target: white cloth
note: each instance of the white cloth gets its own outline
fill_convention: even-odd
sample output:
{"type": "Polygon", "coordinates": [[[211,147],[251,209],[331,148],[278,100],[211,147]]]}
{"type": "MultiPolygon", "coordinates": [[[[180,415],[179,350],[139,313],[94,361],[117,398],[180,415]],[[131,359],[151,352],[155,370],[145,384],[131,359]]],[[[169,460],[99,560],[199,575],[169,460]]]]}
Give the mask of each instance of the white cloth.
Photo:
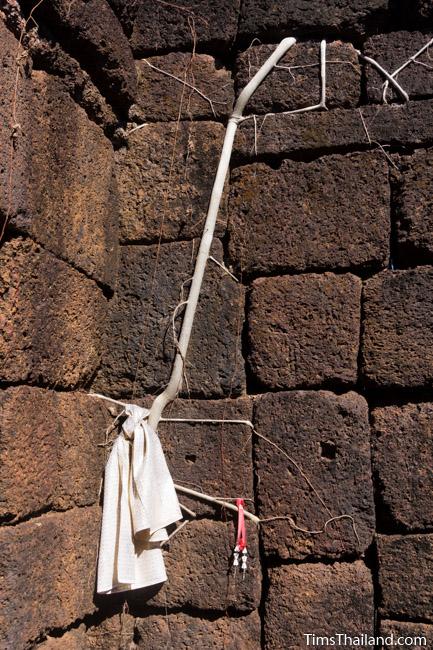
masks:
{"type": "Polygon", "coordinates": [[[140,588],[164,582],[167,578],[160,543],[167,538],[166,526],[180,520],[182,516],[172,479],[157,435],[146,422],[149,411],[134,405],[127,405],[125,411],[128,416],[122,427],[122,432],[115,441],[106,465],[104,483],[104,503],[98,561],[97,593],[110,593],[140,588]]]}

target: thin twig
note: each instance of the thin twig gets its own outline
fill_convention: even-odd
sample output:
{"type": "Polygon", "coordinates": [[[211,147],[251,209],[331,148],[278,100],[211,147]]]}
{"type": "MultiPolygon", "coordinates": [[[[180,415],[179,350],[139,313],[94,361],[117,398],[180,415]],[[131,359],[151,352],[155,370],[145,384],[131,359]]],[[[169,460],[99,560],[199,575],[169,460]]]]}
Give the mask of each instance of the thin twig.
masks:
{"type": "MultiPolygon", "coordinates": [[[[412,62],[422,64],[422,62],[417,62],[416,60],[418,56],[419,56],[433,44],[433,38],[421,48],[412,56],[408,59],[398,68],[389,76],[393,79],[404,69],[412,62]]],[[[388,90],[389,84],[388,80],[384,82],[383,88],[382,101],[386,103],[386,95],[388,90]]],[[[431,66],[424,64],[425,66],[430,68],[431,66]]]]}
{"type": "MultiPolygon", "coordinates": [[[[175,483],[174,485],[176,490],[185,494],[187,494],[220,506],[238,513],[238,507],[226,501],[217,499],[211,496],[186,487],[180,485],[175,483]]],[[[245,517],[251,520],[256,524],[260,524],[260,518],[246,510],[244,510],[245,517]]]]}
{"type": "Polygon", "coordinates": [[[222,263],[212,256],[208,256],[210,257],[208,259],[212,261],[216,264],[226,273],[233,279],[237,282],[239,283],[239,279],[234,276],[228,268],[222,263]]]}
{"type": "Polygon", "coordinates": [[[404,101],[409,102],[409,97],[406,92],[387,70],[386,70],[374,59],[370,57],[363,55],[359,50],[355,50],[359,57],[360,58],[374,66],[394,87],[404,100],[404,101]]]}

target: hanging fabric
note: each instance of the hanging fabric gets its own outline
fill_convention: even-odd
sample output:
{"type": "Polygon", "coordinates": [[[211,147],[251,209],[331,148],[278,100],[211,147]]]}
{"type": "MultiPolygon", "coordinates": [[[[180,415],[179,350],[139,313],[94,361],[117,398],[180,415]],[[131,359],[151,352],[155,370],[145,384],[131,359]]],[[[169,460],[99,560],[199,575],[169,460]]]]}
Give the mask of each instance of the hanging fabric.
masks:
{"type": "Polygon", "coordinates": [[[103,513],[98,562],[97,593],[111,593],[145,587],[164,582],[167,578],[160,543],[167,539],[167,526],[183,518],[173,483],[158,436],[147,424],[148,410],[131,404],[124,407],[127,418],[123,424],[121,433],[114,443],[105,468],[103,513]]]}

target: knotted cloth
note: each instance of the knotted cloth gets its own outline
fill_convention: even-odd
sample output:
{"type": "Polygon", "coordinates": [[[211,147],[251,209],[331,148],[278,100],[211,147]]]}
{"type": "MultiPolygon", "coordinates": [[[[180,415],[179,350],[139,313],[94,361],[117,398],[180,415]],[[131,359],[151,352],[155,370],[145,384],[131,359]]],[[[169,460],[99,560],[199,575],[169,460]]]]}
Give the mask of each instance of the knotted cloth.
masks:
{"type": "Polygon", "coordinates": [[[123,424],[121,433],[114,442],[105,470],[103,512],[98,562],[97,593],[110,593],[140,588],[164,582],[167,578],[160,543],[167,539],[166,526],[183,518],[173,483],[158,436],[147,423],[148,410],[131,404],[125,406],[125,412],[128,417],[123,424]]]}

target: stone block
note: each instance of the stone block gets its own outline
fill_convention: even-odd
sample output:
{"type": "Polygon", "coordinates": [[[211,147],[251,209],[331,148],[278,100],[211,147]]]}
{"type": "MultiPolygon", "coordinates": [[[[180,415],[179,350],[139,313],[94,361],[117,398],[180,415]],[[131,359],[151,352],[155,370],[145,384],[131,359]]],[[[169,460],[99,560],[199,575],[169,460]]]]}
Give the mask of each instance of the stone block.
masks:
{"type": "Polygon", "coordinates": [[[373,493],[371,477],[370,440],[367,403],[364,398],[354,392],[338,395],[324,391],[290,391],[260,396],[256,402],[254,424],[258,432],[280,447],[279,449],[258,437],[255,446],[255,460],[259,514],[261,520],[275,517],[290,518],[263,523],[261,530],[265,553],[283,559],[335,558],[362,553],[372,542],[375,527],[373,493]],[[307,530],[324,530],[322,534],[308,534],[295,529],[294,525],[307,530]],[[325,529],[324,525],[331,517],[351,515],[329,524],[325,529]],[[314,486],[316,493],[312,491],[310,483],[314,486]]]}
{"type": "MultiPolygon", "coordinates": [[[[172,50],[191,50],[193,46],[200,50],[219,52],[229,49],[236,37],[238,24],[239,0],[185,0],[181,6],[173,3],[160,3],[154,11],[150,11],[146,2],[139,1],[133,24],[131,39],[132,48],[136,56],[151,53],[172,50]]],[[[123,4],[130,4],[130,0],[122,0],[123,4]]]]}
{"type": "Polygon", "coordinates": [[[25,382],[72,388],[90,378],[99,364],[101,343],[100,338],[106,310],[106,301],[102,293],[95,283],[46,251],[29,239],[16,238],[4,244],[0,254],[0,294],[3,300],[3,305],[0,323],[3,334],[0,344],[1,380],[5,382],[25,382]]]}
{"type": "MultiPolygon", "coordinates": [[[[179,124],[147,124],[128,138],[128,148],[119,152],[117,159],[117,177],[120,199],[120,235],[123,242],[141,241],[147,243],[190,238],[201,236],[224,135],[223,125],[209,122],[188,123],[183,121],[179,124]]],[[[216,230],[216,236],[224,234],[226,223],[225,199],[223,199],[216,230]]]]}
{"type": "Polygon", "coordinates": [[[351,274],[337,275],[325,273],[257,279],[253,284],[248,315],[248,332],[250,348],[248,360],[251,374],[260,386],[273,389],[315,387],[346,386],[356,383],[360,324],[360,308],[361,280],[351,274]]]}
{"type": "Polygon", "coordinates": [[[9,520],[15,520],[48,509],[64,510],[76,506],[91,505],[98,500],[104,462],[104,451],[97,445],[104,441],[106,428],[109,424],[105,408],[95,400],[79,393],[58,392],[25,386],[6,389],[0,395],[0,409],[2,413],[0,441],[0,455],[2,470],[0,481],[0,517],[9,520]]]}
{"type": "Polygon", "coordinates": [[[22,648],[31,646],[30,642],[52,628],[63,628],[93,612],[95,608],[93,601],[95,570],[99,531],[99,507],[75,509],[64,513],[50,513],[18,525],[3,527],[0,531],[0,573],[2,577],[0,627],[0,643],[2,648],[22,648]]]}
{"type": "Polygon", "coordinates": [[[416,644],[421,647],[433,647],[433,625],[418,623],[404,622],[400,621],[382,620],[380,623],[379,635],[386,637],[392,637],[393,642],[399,638],[419,638],[424,639],[425,637],[426,642],[417,641],[416,644]]]}
{"type": "Polygon", "coordinates": [[[136,627],[138,639],[137,648],[151,650],[159,650],[166,645],[174,650],[182,650],[195,647],[204,650],[214,650],[219,647],[228,650],[259,650],[260,646],[261,628],[260,619],[257,611],[245,616],[232,618],[227,615],[220,618],[209,620],[200,618],[183,613],[169,614],[165,616],[160,614],[156,615],[152,614],[142,619],[136,619],[136,627]]]}
{"type": "Polygon", "coordinates": [[[283,648],[302,650],[313,645],[313,633],[317,637],[333,637],[335,647],[343,647],[338,638],[338,634],[356,637],[362,633],[373,636],[374,632],[374,619],[373,586],[370,572],[361,561],[351,563],[336,563],[331,565],[315,564],[288,565],[271,569],[269,591],[265,607],[265,650],[279,650],[283,648]],[[308,639],[305,634],[311,635],[308,639]]]}
{"type": "Polygon", "coordinates": [[[192,57],[190,53],[173,52],[163,56],[149,57],[145,60],[137,61],[138,88],[134,104],[130,107],[129,120],[141,122],[157,121],[161,122],[182,120],[224,118],[230,111],[234,99],[233,83],[230,72],[221,66],[217,66],[214,58],[205,54],[196,54],[192,57]],[[185,86],[183,81],[199,90],[201,94],[185,86]],[[164,72],[177,77],[177,80],[167,76],[164,72]]]}
{"type": "Polygon", "coordinates": [[[150,600],[148,604],[171,609],[181,607],[190,607],[203,610],[226,611],[228,607],[241,612],[251,611],[259,607],[261,594],[261,571],[257,530],[252,522],[247,522],[248,549],[248,569],[243,580],[239,572],[235,573],[231,567],[232,555],[236,540],[236,532],[233,524],[203,519],[189,523],[172,540],[165,556],[168,580],[155,597],[150,600]]]}
{"type": "Polygon", "coordinates": [[[384,271],[367,281],[365,285],[363,308],[364,312],[361,367],[365,383],[368,387],[395,388],[410,388],[430,386],[433,378],[433,358],[425,351],[430,349],[433,342],[433,267],[421,267],[416,269],[404,271],[384,271]]]}
{"type": "Polygon", "coordinates": [[[399,618],[416,619],[433,622],[433,534],[421,534],[419,535],[391,536],[378,535],[379,580],[381,597],[380,614],[385,618],[399,618]]]}
{"type": "Polygon", "coordinates": [[[380,524],[392,532],[396,529],[414,530],[433,527],[433,507],[431,496],[433,489],[433,474],[430,468],[431,462],[433,419],[433,403],[420,403],[376,408],[372,412],[372,447],[373,467],[377,482],[376,496],[380,496],[381,511],[380,524]]]}
{"type": "Polygon", "coordinates": [[[433,260],[433,202],[430,189],[433,179],[433,150],[429,149],[425,151],[419,151],[409,158],[404,159],[402,163],[403,171],[397,182],[396,199],[395,205],[397,221],[397,256],[398,264],[404,266],[414,266],[425,263],[431,264],[433,260]]]}
{"type": "MultiPolygon", "coordinates": [[[[254,499],[252,457],[251,428],[245,425],[225,424],[161,422],[158,430],[171,473],[176,482],[211,495],[249,498],[254,499]]],[[[178,400],[165,412],[166,417],[213,419],[233,419],[252,420],[252,404],[250,399],[245,397],[234,400],[178,400]]],[[[192,509],[199,515],[211,515],[215,513],[215,507],[204,501],[181,494],[181,502],[192,509]]],[[[248,501],[247,508],[254,511],[254,504],[248,501]]]]}
{"type": "Polygon", "coordinates": [[[364,34],[369,28],[374,27],[377,31],[384,22],[389,4],[384,0],[328,0],[324,2],[320,0],[294,0],[290,2],[283,0],[245,0],[242,5],[239,29],[239,35],[245,38],[250,37],[271,38],[274,42],[285,37],[294,35],[317,34],[341,35],[347,37],[364,34]]]}
{"type": "Polygon", "coordinates": [[[390,233],[388,166],[384,155],[371,152],[347,155],[330,155],[308,163],[285,160],[277,170],[260,163],[240,167],[232,172],[229,208],[229,250],[231,258],[239,273],[262,275],[298,271],[330,269],[380,269],[387,265],[390,233]]]}
{"type": "MultiPolygon", "coordinates": [[[[366,41],[364,48],[365,54],[377,60],[390,74],[397,69],[426,44],[432,38],[432,34],[425,34],[420,32],[400,31],[374,35],[366,41]]],[[[417,63],[411,63],[398,74],[398,82],[408,94],[411,99],[418,99],[431,97],[433,93],[433,78],[430,69],[421,64],[431,65],[431,59],[427,50],[416,59],[417,63]]],[[[374,66],[366,65],[367,93],[370,101],[378,102],[382,101],[384,79],[374,66]]],[[[390,85],[386,98],[388,102],[395,100],[401,101],[400,97],[390,85]]]]}
{"type": "MultiPolygon", "coordinates": [[[[166,384],[169,378],[174,352],[172,325],[172,315],[179,302],[185,299],[193,269],[194,256],[198,248],[197,242],[180,242],[156,246],[122,246],[117,295],[112,302],[108,321],[104,360],[96,383],[97,389],[108,394],[131,395],[135,378],[136,395],[152,394],[166,384]]],[[[241,349],[241,333],[244,305],[244,289],[228,276],[220,267],[209,261],[197,312],[185,368],[188,384],[184,383],[183,394],[208,398],[237,395],[244,391],[245,377],[241,349]]],[[[222,259],[222,245],[216,240],[212,255],[217,259],[222,259]]],[[[178,310],[176,326],[179,333],[182,310],[178,310]]]]}
{"type": "Polygon", "coordinates": [[[65,91],[59,81],[43,72],[38,71],[33,73],[31,84],[30,109],[25,117],[26,123],[20,146],[26,147],[26,159],[20,171],[22,186],[15,186],[15,203],[10,222],[12,226],[20,232],[26,233],[53,253],[102,283],[113,286],[117,264],[118,210],[114,177],[114,154],[112,146],[99,127],[89,120],[84,110],[76,104],[65,91]]]}
{"type": "MultiPolygon", "coordinates": [[[[260,114],[271,112],[290,111],[319,103],[321,90],[319,70],[320,54],[320,42],[307,42],[295,44],[280,61],[276,67],[259,87],[248,103],[246,112],[260,114]]],[[[360,97],[360,86],[361,70],[358,57],[352,45],[338,41],[327,43],[326,57],[327,61],[327,96],[326,101],[328,108],[349,108],[357,105],[360,97]]],[[[258,45],[249,48],[238,56],[237,63],[236,86],[239,93],[277,46],[273,45],[258,45]]]]}

